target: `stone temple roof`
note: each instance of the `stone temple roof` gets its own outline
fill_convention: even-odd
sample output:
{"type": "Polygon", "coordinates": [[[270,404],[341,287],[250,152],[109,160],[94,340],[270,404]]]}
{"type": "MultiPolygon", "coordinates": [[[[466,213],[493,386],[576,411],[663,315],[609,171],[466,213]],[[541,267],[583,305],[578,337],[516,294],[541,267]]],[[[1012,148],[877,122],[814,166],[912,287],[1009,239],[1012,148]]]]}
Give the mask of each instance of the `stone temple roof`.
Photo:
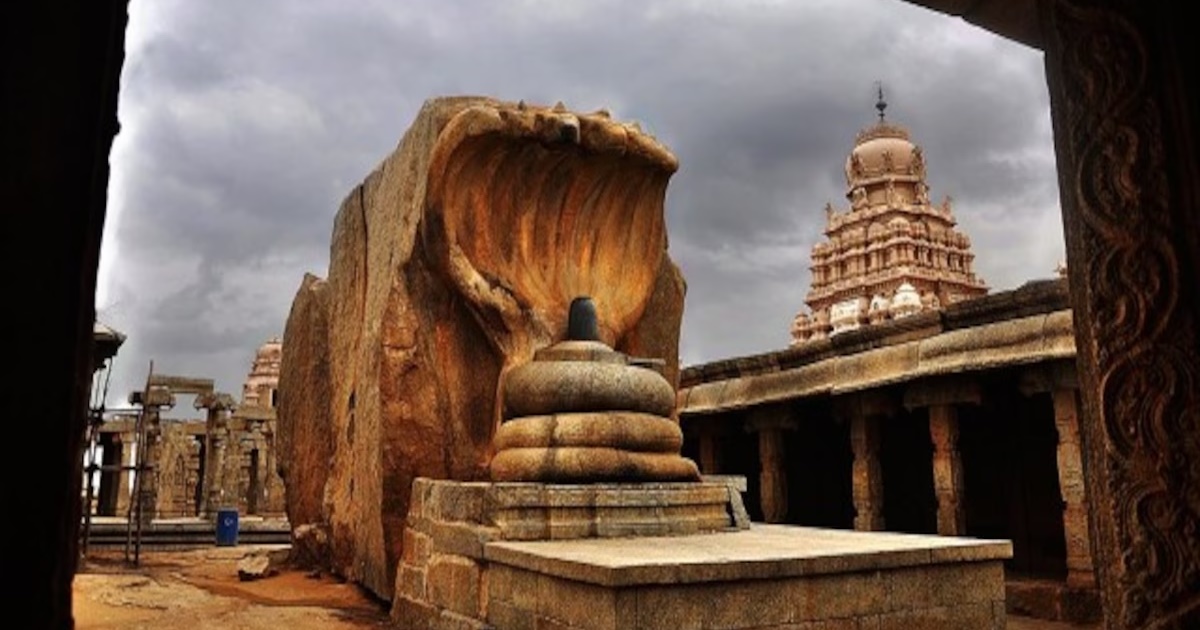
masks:
{"type": "Polygon", "coordinates": [[[98,321],[94,323],[93,334],[93,366],[100,366],[105,361],[115,356],[119,348],[126,339],[126,335],[98,321]]]}
{"type": "Polygon", "coordinates": [[[702,414],[815,395],[833,395],[945,373],[960,373],[1062,359],[1074,359],[1075,343],[1066,279],[1034,280],[1016,289],[992,294],[901,319],[889,321],[777,351],[686,367],[681,374],[678,407],[682,415],[702,414]]]}

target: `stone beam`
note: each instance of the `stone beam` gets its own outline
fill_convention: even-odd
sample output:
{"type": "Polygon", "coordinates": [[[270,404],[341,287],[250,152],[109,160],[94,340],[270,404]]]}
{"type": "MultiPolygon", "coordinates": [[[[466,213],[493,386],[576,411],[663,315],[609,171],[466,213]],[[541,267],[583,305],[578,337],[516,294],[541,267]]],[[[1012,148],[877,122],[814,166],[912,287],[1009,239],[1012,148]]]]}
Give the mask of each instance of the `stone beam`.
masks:
{"type": "Polygon", "coordinates": [[[100,434],[111,433],[116,434],[129,433],[134,432],[136,425],[136,419],[127,417],[123,417],[116,419],[110,419],[105,421],[99,428],[100,434]]]}
{"type": "Polygon", "coordinates": [[[1053,362],[1035,364],[1022,369],[1019,378],[1018,388],[1022,395],[1026,397],[1041,393],[1050,393],[1058,389],[1079,389],[1078,378],[1076,364],[1072,361],[1057,361],[1053,362]]]}
{"type": "Polygon", "coordinates": [[[233,414],[233,418],[245,420],[261,422],[276,419],[276,413],[275,409],[267,407],[252,407],[243,406],[237,408],[233,414]]]}
{"type": "Polygon", "coordinates": [[[1042,48],[1042,33],[1037,17],[1036,0],[905,0],[910,3],[960,18],[969,23],[1004,37],[1038,49],[1042,48]]]}
{"type": "Polygon", "coordinates": [[[681,390],[678,397],[680,413],[685,416],[716,413],[753,407],[765,403],[777,403],[824,396],[840,396],[946,374],[996,370],[1005,367],[1075,357],[1075,342],[1070,309],[947,331],[931,337],[863,351],[855,354],[830,358],[788,369],[703,383],[681,390]]]}
{"type": "Polygon", "coordinates": [[[195,409],[207,409],[211,411],[222,410],[230,410],[236,408],[236,402],[230,394],[222,392],[206,392],[196,396],[193,405],[195,409]]]}
{"type": "Polygon", "coordinates": [[[835,416],[846,419],[852,419],[858,417],[892,417],[900,411],[901,405],[901,398],[893,390],[869,390],[835,398],[833,402],[833,412],[835,416]]]}
{"type": "Polygon", "coordinates": [[[981,404],[983,400],[983,389],[978,379],[970,376],[958,375],[949,375],[920,380],[912,383],[904,389],[903,404],[906,409],[962,404],[981,404]]]}
{"type": "Polygon", "coordinates": [[[150,387],[164,387],[175,393],[186,394],[202,394],[212,392],[214,388],[214,383],[212,379],[177,376],[161,374],[151,374],[149,382],[150,387]]]}
{"type": "Polygon", "coordinates": [[[128,399],[130,404],[153,408],[164,407],[170,408],[175,406],[175,400],[174,396],[169,389],[157,388],[153,388],[146,392],[136,391],[131,393],[128,399]]]}

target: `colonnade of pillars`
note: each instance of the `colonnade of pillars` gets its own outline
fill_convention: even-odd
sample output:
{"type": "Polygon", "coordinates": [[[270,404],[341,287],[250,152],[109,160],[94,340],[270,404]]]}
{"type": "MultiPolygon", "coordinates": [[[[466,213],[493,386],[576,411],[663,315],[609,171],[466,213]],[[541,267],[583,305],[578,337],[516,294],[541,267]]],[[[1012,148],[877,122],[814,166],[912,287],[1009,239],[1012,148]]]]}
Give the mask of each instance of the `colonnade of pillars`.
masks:
{"type": "MultiPolygon", "coordinates": [[[[1078,419],[1078,390],[1069,386],[1050,389],[1058,441],[1056,450],[1058,479],[1063,505],[1063,526],[1066,548],[1067,583],[1072,586],[1090,587],[1095,585],[1080,449],[1078,419]]],[[[888,420],[887,404],[868,394],[850,398],[837,411],[848,421],[852,454],[852,497],[855,515],[852,526],[858,531],[885,531],[888,525],[884,515],[885,487],[881,457],[881,423],[888,420]]],[[[961,404],[979,404],[978,397],[971,395],[957,398],[951,389],[950,396],[917,396],[917,402],[928,411],[929,434],[933,445],[932,465],[934,493],[937,501],[937,534],[949,536],[967,535],[966,500],[962,454],[959,448],[959,409],[961,404]]],[[[765,523],[784,523],[788,517],[788,477],[785,446],[787,432],[795,428],[796,418],[783,417],[780,408],[759,408],[751,411],[745,425],[746,429],[756,434],[759,466],[758,485],[761,510],[765,523]]],[[[703,431],[698,434],[698,462],[705,473],[720,472],[719,446],[713,432],[703,431]]]]}
{"type": "Polygon", "coordinates": [[[156,413],[148,414],[144,439],[140,440],[133,420],[124,420],[124,426],[107,428],[100,439],[105,451],[105,466],[121,467],[100,474],[95,500],[97,515],[125,517],[139,501],[144,524],[157,517],[184,515],[177,506],[184,501],[194,509],[196,515],[212,519],[220,508],[237,507],[247,514],[275,514],[284,512],[282,480],[277,476],[272,427],[268,426],[269,412],[244,408],[235,423],[235,402],[229,395],[206,393],[198,396],[196,407],[206,412],[205,432],[191,437],[200,441],[199,454],[191,452],[191,472],[203,471],[192,483],[186,476],[175,475],[160,482],[159,473],[180,452],[163,441],[163,429],[156,413]],[[147,468],[135,487],[133,469],[138,462],[137,451],[144,448],[140,460],[147,468]]]}

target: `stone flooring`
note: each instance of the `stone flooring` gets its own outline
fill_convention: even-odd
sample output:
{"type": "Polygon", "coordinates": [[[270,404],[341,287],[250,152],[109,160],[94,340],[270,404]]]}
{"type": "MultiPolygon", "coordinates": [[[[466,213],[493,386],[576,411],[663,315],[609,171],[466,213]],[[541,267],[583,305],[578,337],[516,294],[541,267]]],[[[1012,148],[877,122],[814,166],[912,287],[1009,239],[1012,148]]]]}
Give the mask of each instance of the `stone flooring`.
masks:
{"type": "MultiPolygon", "coordinates": [[[[194,630],[219,630],[235,627],[251,630],[275,630],[284,626],[289,630],[353,630],[394,628],[384,606],[350,585],[325,576],[315,577],[304,572],[281,569],[279,576],[251,582],[239,582],[236,563],[247,553],[281,548],[274,545],[243,545],[174,551],[147,549],[141,567],[127,567],[119,550],[99,551],[83,561],[74,584],[76,626],[77,630],[160,630],[174,626],[194,630]]],[[[1100,630],[1101,624],[1076,625],[1008,615],[1008,630],[1100,630]]]]}

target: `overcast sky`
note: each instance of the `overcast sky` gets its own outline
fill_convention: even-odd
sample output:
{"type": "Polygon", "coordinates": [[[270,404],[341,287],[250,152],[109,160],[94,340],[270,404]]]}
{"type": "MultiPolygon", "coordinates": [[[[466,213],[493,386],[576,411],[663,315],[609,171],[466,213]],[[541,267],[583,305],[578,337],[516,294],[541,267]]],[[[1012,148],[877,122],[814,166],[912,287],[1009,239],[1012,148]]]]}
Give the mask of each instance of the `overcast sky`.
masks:
{"type": "Polygon", "coordinates": [[[444,95],[475,94],[570,107],[583,112],[606,107],[620,120],[635,120],[677,154],[681,164],[668,189],[666,212],[672,256],[689,282],[680,350],[685,365],[784,348],[791,320],[809,288],[809,250],[821,235],[826,201],[845,206],[843,165],[858,130],[874,121],[875,81],[884,83],[890,121],[906,125],[925,152],[932,198],[952,195],[960,228],[973,239],[978,274],[995,290],[1013,289],[1029,279],[1050,277],[1064,254],[1046,86],[1039,52],[944,15],[896,0],[690,1],[444,0],[415,1],[279,0],[132,0],[119,105],[120,131],[113,145],[109,203],[97,297],[98,319],[129,336],[115,360],[108,405],[117,405],[144,383],[150,359],[158,372],[215,379],[217,388],[238,395],[258,345],[282,332],[291,302],[305,271],[326,277],[333,218],[343,197],[395,148],[424,99],[444,95]]]}

